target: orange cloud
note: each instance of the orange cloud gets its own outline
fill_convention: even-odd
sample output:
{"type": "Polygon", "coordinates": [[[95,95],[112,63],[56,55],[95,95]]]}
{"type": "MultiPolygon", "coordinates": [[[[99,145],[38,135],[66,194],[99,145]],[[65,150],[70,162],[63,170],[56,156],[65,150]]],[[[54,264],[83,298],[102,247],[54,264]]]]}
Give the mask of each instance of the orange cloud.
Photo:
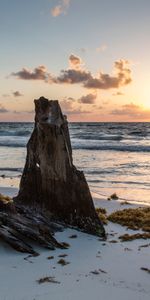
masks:
{"type": "Polygon", "coordinates": [[[20,97],[24,95],[22,94],[18,91],[14,91],[16,92],[13,92],[14,97],[20,97]]]}
{"type": "Polygon", "coordinates": [[[75,100],[71,98],[71,99],[69,98],[67,99],[65,99],[60,102],[63,113],[67,115],[74,115],[87,114],[92,112],[90,111],[83,110],[81,106],[77,105],[76,104],[74,101],[75,100]]]}
{"type": "Polygon", "coordinates": [[[112,96],[123,96],[125,94],[123,93],[118,91],[118,92],[112,94],[112,96]]]}
{"type": "Polygon", "coordinates": [[[79,103],[88,104],[94,104],[95,102],[96,97],[97,99],[97,95],[95,94],[89,94],[85,96],[82,96],[78,101],[79,103]]]}
{"type": "Polygon", "coordinates": [[[5,113],[9,112],[1,103],[0,106],[0,113],[5,113]]]}
{"type": "Polygon", "coordinates": [[[71,66],[71,68],[60,71],[60,75],[56,76],[53,76],[48,72],[46,67],[42,65],[37,67],[32,71],[24,67],[21,71],[14,73],[14,72],[10,75],[17,77],[18,79],[31,80],[42,80],[50,84],[54,83],[61,84],[82,84],[84,88],[92,89],[96,89],[105,90],[115,88],[119,88],[127,85],[132,82],[131,73],[129,66],[129,62],[126,60],[119,60],[114,63],[115,74],[109,74],[100,72],[97,77],[93,76],[91,72],[85,69],[82,69],[81,66],[82,60],[77,56],[71,54],[69,58],[69,62],[71,66]]]}
{"type": "Polygon", "coordinates": [[[42,80],[46,82],[49,82],[51,78],[51,76],[48,72],[46,67],[42,65],[41,65],[37,67],[33,70],[33,71],[27,68],[22,68],[22,70],[15,73],[16,72],[11,73],[11,75],[17,77],[18,79],[29,80],[42,80]]]}
{"type": "Polygon", "coordinates": [[[52,7],[51,14],[53,17],[57,17],[62,14],[66,14],[70,4],[70,0],[62,0],[59,5],[56,5],[53,9],[52,7]]]}
{"type": "Polygon", "coordinates": [[[150,110],[146,110],[141,106],[139,106],[133,103],[129,103],[131,104],[126,104],[124,105],[119,109],[112,110],[111,113],[113,115],[121,116],[125,116],[132,119],[145,120],[150,120],[150,110]]]}
{"type": "Polygon", "coordinates": [[[114,65],[115,75],[111,75],[100,72],[98,77],[94,77],[91,73],[92,72],[85,70],[81,69],[77,69],[71,68],[73,69],[62,70],[59,76],[55,79],[57,84],[58,83],[67,83],[69,84],[82,83],[84,87],[88,88],[89,89],[105,89],[118,88],[122,86],[128,85],[132,80],[131,75],[131,71],[128,66],[129,66],[129,62],[126,60],[119,60],[114,63],[114,65]]]}
{"type": "Polygon", "coordinates": [[[73,54],[71,54],[69,58],[70,67],[73,69],[77,69],[76,70],[80,69],[82,62],[81,58],[77,56],[76,56],[73,54]]]}

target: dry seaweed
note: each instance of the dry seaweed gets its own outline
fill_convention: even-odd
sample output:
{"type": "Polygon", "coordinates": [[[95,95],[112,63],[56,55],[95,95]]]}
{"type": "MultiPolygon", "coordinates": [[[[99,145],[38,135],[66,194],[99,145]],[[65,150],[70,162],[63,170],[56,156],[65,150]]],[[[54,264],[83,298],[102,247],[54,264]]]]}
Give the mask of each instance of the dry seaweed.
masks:
{"type": "Polygon", "coordinates": [[[60,284],[60,282],[54,279],[56,278],[52,276],[47,277],[49,276],[44,277],[37,280],[37,282],[40,284],[48,282],[49,283],[55,283],[60,284]]]}
{"type": "Polygon", "coordinates": [[[119,236],[119,239],[124,242],[127,241],[131,241],[137,239],[149,239],[150,237],[150,233],[139,233],[135,234],[130,234],[132,235],[126,234],[119,236]]]}
{"type": "Polygon", "coordinates": [[[107,225],[108,224],[107,217],[107,212],[105,208],[96,208],[96,211],[100,219],[104,225],[107,225]]]}
{"type": "Polygon", "coordinates": [[[72,239],[77,238],[77,235],[75,234],[72,235],[68,237],[72,239]]]}
{"type": "Polygon", "coordinates": [[[0,193],[0,201],[1,201],[7,204],[7,202],[9,202],[13,200],[8,196],[4,195],[0,193]]]}
{"type": "Polygon", "coordinates": [[[116,193],[113,193],[109,198],[112,200],[118,200],[119,198],[116,193]]]}
{"type": "Polygon", "coordinates": [[[121,205],[131,205],[133,204],[127,201],[124,201],[119,204],[121,205]]]}
{"type": "Polygon", "coordinates": [[[134,209],[130,208],[114,212],[108,216],[108,220],[112,222],[117,223],[121,225],[126,226],[131,229],[135,230],[142,229],[143,231],[147,231],[150,232],[150,207],[141,207],[134,209]]]}
{"type": "Polygon", "coordinates": [[[63,266],[64,266],[68,264],[70,264],[70,262],[69,262],[64,259],[60,259],[57,263],[63,266]]]}

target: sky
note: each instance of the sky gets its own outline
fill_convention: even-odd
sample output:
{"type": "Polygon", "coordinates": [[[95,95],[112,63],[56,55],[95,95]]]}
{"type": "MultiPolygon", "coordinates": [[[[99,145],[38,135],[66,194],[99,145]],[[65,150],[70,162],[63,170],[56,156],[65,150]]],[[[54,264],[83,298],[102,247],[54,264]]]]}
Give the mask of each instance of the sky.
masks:
{"type": "Polygon", "coordinates": [[[150,40],[149,36],[150,26],[150,0],[45,0],[0,0],[0,117],[0,121],[34,121],[34,100],[42,96],[51,99],[59,99],[63,113],[67,115],[69,121],[128,122],[150,121],[150,40]]]}

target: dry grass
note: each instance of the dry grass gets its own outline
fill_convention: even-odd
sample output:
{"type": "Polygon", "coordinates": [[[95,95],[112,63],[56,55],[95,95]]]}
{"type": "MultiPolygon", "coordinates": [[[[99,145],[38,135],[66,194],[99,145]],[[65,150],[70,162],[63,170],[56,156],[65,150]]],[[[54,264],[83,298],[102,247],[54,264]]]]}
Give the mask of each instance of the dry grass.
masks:
{"type": "Polygon", "coordinates": [[[119,237],[120,240],[124,242],[127,241],[131,241],[137,239],[149,239],[150,237],[150,233],[136,233],[138,234],[128,235],[130,234],[125,234],[119,237]]]}
{"type": "Polygon", "coordinates": [[[9,202],[13,200],[11,198],[0,193],[0,201],[2,201],[2,202],[7,204],[9,202]]]}
{"type": "Polygon", "coordinates": [[[119,204],[121,205],[131,205],[133,204],[127,201],[124,201],[119,204]]]}
{"type": "Polygon", "coordinates": [[[66,242],[62,242],[61,245],[66,249],[70,247],[70,244],[66,242]]]}
{"type": "Polygon", "coordinates": [[[107,217],[107,213],[106,209],[102,208],[96,208],[96,213],[97,211],[98,216],[103,224],[106,225],[108,224],[107,217]]]}
{"type": "Polygon", "coordinates": [[[57,256],[63,258],[69,256],[66,254],[61,254],[57,256]]]}
{"type": "Polygon", "coordinates": [[[60,282],[54,279],[56,278],[52,276],[47,277],[49,276],[47,276],[42,278],[41,278],[36,281],[40,284],[45,283],[55,283],[60,284],[60,282]]]}
{"type": "Polygon", "coordinates": [[[68,265],[66,264],[71,264],[69,262],[63,259],[60,259],[60,261],[59,259],[57,263],[63,266],[68,265]]]}
{"type": "Polygon", "coordinates": [[[141,208],[132,209],[130,208],[114,212],[108,216],[108,220],[112,222],[117,223],[121,225],[126,226],[131,229],[135,230],[142,229],[143,231],[147,231],[150,232],[150,207],[139,207],[141,208]]]}
{"type": "Polygon", "coordinates": [[[116,193],[114,193],[109,197],[106,199],[110,201],[111,200],[118,200],[119,198],[116,193]]]}
{"type": "Polygon", "coordinates": [[[75,234],[72,235],[68,237],[72,239],[77,238],[77,235],[75,234]]]}

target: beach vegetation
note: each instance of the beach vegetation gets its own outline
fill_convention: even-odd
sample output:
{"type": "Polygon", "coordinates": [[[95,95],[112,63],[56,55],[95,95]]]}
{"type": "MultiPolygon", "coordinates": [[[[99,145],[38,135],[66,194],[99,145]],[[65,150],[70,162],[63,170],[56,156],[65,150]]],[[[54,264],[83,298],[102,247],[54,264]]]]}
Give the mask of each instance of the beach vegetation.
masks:
{"type": "Polygon", "coordinates": [[[63,259],[59,259],[57,263],[63,266],[67,265],[68,263],[69,265],[69,262],[62,258],[63,259]]]}
{"type": "Polygon", "coordinates": [[[41,278],[36,281],[40,284],[45,283],[47,282],[48,283],[55,283],[59,284],[60,282],[55,279],[55,277],[51,276],[48,277],[48,276],[41,278]]]}
{"type": "Polygon", "coordinates": [[[118,200],[119,198],[116,193],[113,193],[110,197],[111,200],[118,200]]]}
{"type": "Polygon", "coordinates": [[[5,203],[12,201],[12,199],[8,196],[6,196],[0,193],[0,201],[4,202],[5,203]]]}
{"type": "Polygon", "coordinates": [[[136,240],[134,239],[149,239],[150,237],[150,233],[147,233],[143,232],[145,233],[130,234],[125,234],[120,236],[119,239],[123,242],[136,240]]]}
{"type": "Polygon", "coordinates": [[[130,208],[118,211],[116,211],[109,215],[107,219],[112,222],[117,223],[123,226],[127,226],[130,229],[136,230],[141,229],[144,231],[146,231],[150,232],[150,207],[140,207],[138,208],[130,208]]]}
{"type": "Polygon", "coordinates": [[[122,201],[124,202],[120,202],[120,205],[131,205],[133,204],[127,201],[122,201]]]}
{"type": "Polygon", "coordinates": [[[107,216],[107,212],[105,208],[96,208],[96,213],[97,211],[98,216],[103,224],[106,225],[108,224],[107,216]]]}

